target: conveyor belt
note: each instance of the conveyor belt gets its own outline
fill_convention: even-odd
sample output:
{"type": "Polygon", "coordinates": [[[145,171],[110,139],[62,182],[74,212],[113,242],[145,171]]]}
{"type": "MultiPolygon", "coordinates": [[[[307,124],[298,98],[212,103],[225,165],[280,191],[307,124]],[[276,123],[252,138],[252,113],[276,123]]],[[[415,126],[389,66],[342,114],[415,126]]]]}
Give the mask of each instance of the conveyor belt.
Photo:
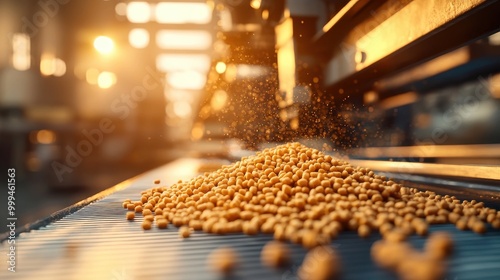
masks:
{"type": "MultiPolygon", "coordinates": [[[[221,279],[206,264],[207,255],[214,249],[222,245],[232,246],[240,256],[239,268],[233,276],[225,279],[297,279],[297,270],[306,252],[302,247],[290,244],[293,260],[291,265],[281,270],[273,270],[262,266],[259,257],[263,245],[273,238],[267,234],[248,236],[241,234],[232,234],[223,236],[196,232],[189,238],[184,240],[179,237],[176,228],[170,225],[166,230],[153,229],[149,231],[142,231],[138,217],[134,223],[126,221],[122,201],[127,198],[138,199],[140,191],[151,187],[154,179],[161,178],[163,183],[171,184],[180,179],[188,179],[196,175],[201,160],[182,159],[124,183],[127,187],[109,195],[74,212],[68,211],[68,215],[41,228],[20,234],[16,239],[17,273],[7,271],[7,258],[8,244],[4,241],[0,246],[0,262],[3,266],[0,272],[0,279],[151,279],[221,279]]],[[[500,231],[491,229],[481,237],[469,231],[464,232],[456,230],[453,225],[436,225],[431,227],[431,231],[444,230],[451,232],[456,245],[455,251],[449,262],[449,272],[446,279],[500,279],[500,231]]],[[[396,279],[393,275],[376,267],[370,258],[369,250],[372,243],[381,237],[376,233],[367,239],[361,239],[355,233],[343,232],[332,244],[340,253],[343,265],[342,279],[396,279]]],[[[425,238],[413,236],[408,239],[414,246],[422,248],[425,238]]]]}

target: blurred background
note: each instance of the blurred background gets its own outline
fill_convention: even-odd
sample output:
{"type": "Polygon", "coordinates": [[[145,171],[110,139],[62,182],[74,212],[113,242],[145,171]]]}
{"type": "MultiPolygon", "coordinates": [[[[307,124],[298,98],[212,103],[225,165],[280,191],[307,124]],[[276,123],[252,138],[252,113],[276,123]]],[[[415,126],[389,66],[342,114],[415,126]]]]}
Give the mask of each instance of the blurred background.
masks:
{"type": "MultiPolygon", "coordinates": [[[[121,182],[180,157],[237,158],[238,152],[259,149],[273,143],[301,140],[326,151],[355,158],[384,159],[406,158],[416,162],[465,163],[499,165],[500,121],[500,24],[492,13],[499,4],[495,1],[460,1],[451,9],[446,1],[428,1],[267,0],[160,0],[140,1],[106,0],[0,0],[0,179],[5,183],[8,168],[16,168],[18,225],[32,222],[121,182]],[[419,147],[430,144],[433,149],[387,150],[396,147],[419,147]],[[422,20],[421,14],[432,16],[434,20],[422,20]]],[[[6,200],[6,190],[0,192],[1,206],[6,200]]],[[[6,209],[1,208],[0,221],[6,217],[6,209]]]]}
{"type": "MultiPolygon", "coordinates": [[[[181,2],[156,1],[144,2],[60,0],[35,1],[27,0],[1,0],[0,8],[0,136],[1,169],[16,168],[17,190],[17,213],[21,224],[34,221],[127,179],[184,155],[186,142],[191,139],[191,129],[199,102],[202,98],[208,71],[217,55],[223,52],[224,44],[216,39],[216,21],[213,16],[214,2],[197,1],[181,2]]],[[[2,205],[7,195],[2,192],[2,205]]],[[[2,206],[2,216],[6,214],[2,206]]]]}
{"type": "MultiPolygon", "coordinates": [[[[226,155],[230,147],[253,147],[271,137],[272,126],[279,124],[274,93],[277,87],[276,55],[274,49],[274,30],[272,26],[260,27],[262,19],[255,2],[244,0],[222,1],[187,1],[49,0],[0,0],[0,103],[0,143],[2,182],[7,180],[7,168],[16,168],[16,211],[20,225],[35,221],[121,182],[180,157],[191,156],[218,157],[226,155]],[[247,142],[235,140],[235,134],[247,142]],[[253,135],[256,126],[261,127],[253,135]]],[[[1,202],[6,202],[7,192],[0,192],[1,202]]],[[[0,220],[7,216],[6,208],[2,207],[0,220]]]]}

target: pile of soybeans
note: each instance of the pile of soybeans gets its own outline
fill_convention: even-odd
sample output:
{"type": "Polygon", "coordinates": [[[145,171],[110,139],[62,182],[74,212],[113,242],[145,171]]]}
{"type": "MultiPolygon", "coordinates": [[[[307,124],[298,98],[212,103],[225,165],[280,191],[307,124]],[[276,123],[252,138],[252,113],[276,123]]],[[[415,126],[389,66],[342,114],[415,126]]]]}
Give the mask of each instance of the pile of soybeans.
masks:
{"type": "Polygon", "coordinates": [[[348,163],[298,143],[289,143],[262,151],[210,173],[205,173],[186,182],[181,181],[169,187],[159,186],[143,192],[139,201],[125,200],[122,206],[128,210],[127,219],[134,220],[135,212],[144,215],[142,227],[146,230],[151,229],[154,223],[159,228],[167,228],[169,223],[181,228],[179,232],[182,237],[189,237],[192,230],[201,230],[211,233],[221,234],[242,232],[249,235],[254,235],[260,232],[274,234],[274,239],[291,241],[309,248],[328,243],[343,230],[357,231],[360,237],[366,237],[376,230],[385,236],[397,232],[403,235],[417,234],[427,235],[429,224],[453,223],[461,230],[469,229],[479,233],[486,232],[488,222],[495,228],[500,228],[500,212],[484,206],[482,202],[459,200],[454,197],[405,187],[365,168],[352,166],[348,163]]]}

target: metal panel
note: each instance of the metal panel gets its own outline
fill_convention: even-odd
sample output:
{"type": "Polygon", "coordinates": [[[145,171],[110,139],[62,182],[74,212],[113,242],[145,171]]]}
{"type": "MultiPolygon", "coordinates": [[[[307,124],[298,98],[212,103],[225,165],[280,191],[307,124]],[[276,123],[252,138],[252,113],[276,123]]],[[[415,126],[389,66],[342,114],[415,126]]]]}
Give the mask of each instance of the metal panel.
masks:
{"type": "Polygon", "coordinates": [[[327,47],[335,51],[328,64],[336,64],[343,60],[349,67],[341,68],[329,66],[325,71],[324,84],[333,93],[341,89],[356,89],[360,94],[371,88],[376,80],[386,75],[460,47],[472,41],[500,30],[500,18],[496,15],[500,7],[500,0],[437,1],[417,0],[396,9],[392,7],[400,5],[398,1],[389,1],[379,9],[371,11],[367,18],[359,24],[344,28],[339,31],[340,36],[343,29],[349,29],[348,34],[343,37],[341,42],[332,40],[336,45],[328,44],[321,38],[335,35],[325,34],[317,39],[316,47],[323,50],[327,47]]]}
{"type": "MultiPolygon", "coordinates": [[[[421,0],[417,0],[412,2],[383,22],[374,29],[355,42],[356,51],[365,53],[364,61],[358,61],[356,67],[357,72],[365,68],[389,54],[401,49],[413,41],[420,40],[426,35],[449,23],[453,20],[487,1],[481,0],[469,0],[465,1],[459,0],[452,1],[446,0],[433,1],[421,0]]],[[[449,34],[450,37],[455,34],[449,34]]]]}
{"type": "Polygon", "coordinates": [[[352,157],[367,158],[371,159],[380,158],[500,158],[500,144],[478,144],[476,145],[432,145],[410,146],[388,147],[373,147],[354,149],[349,152],[352,157]]]}
{"type": "Polygon", "coordinates": [[[413,174],[419,174],[439,176],[448,176],[466,178],[487,179],[500,181],[500,167],[492,166],[456,165],[458,164],[437,164],[413,162],[391,161],[363,160],[350,160],[353,164],[369,168],[380,171],[389,172],[395,172],[413,174]]]}

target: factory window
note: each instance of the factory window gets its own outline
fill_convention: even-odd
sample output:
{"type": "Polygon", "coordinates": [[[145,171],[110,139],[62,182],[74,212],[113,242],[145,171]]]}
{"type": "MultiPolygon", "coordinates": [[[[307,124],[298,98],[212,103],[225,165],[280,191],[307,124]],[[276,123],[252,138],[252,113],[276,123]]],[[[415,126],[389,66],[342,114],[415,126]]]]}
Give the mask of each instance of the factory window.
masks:
{"type": "Polygon", "coordinates": [[[201,72],[193,70],[182,70],[180,71],[172,71],[167,74],[167,81],[170,86],[177,89],[199,90],[203,88],[205,84],[206,80],[206,75],[201,72]]]}
{"type": "Polygon", "coordinates": [[[141,28],[133,28],[129,33],[129,42],[132,47],[140,49],[148,46],[150,38],[149,32],[145,29],[141,28]]]}
{"type": "Polygon", "coordinates": [[[177,49],[200,50],[204,50],[210,48],[212,41],[212,37],[210,33],[206,31],[194,30],[160,30],[157,34],[156,38],[156,42],[159,48],[166,49],[177,49]]]}
{"type": "Polygon", "coordinates": [[[161,71],[166,72],[178,70],[194,70],[202,72],[206,72],[210,69],[211,59],[209,55],[203,54],[161,54],[157,56],[156,61],[157,69],[161,71]]]}
{"type": "Polygon", "coordinates": [[[145,2],[130,2],[127,6],[126,11],[126,15],[128,20],[133,23],[145,23],[151,20],[152,14],[151,9],[152,11],[152,8],[149,3],[145,2]]]}
{"type": "Polygon", "coordinates": [[[212,18],[212,12],[210,6],[205,3],[197,3],[181,2],[177,3],[173,2],[161,2],[156,5],[155,14],[156,20],[158,23],[171,24],[186,24],[190,23],[197,24],[206,24],[210,22],[212,18]]]}
{"type": "Polygon", "coordinates": [[[115,83],[116,84],[117,79],[115,74],[111,72],[106,71],[102,71],[98,76],[97,80],[97,84],[100,88],[105,89],[112,87],[115,83]]]}
{"type": "Polygon", "coordinates": [[[24,71],[29,69],[31,65],[30,43],[30,39],[29,35],[22,33],[15,33],[12,38],[12,50],[13,48],[12,62],[13,68],[20,71],[24,71]]]}
{"type": "Polygon", "coordinates": [[[40,73],[44,76],[54,76],[59,77],[63,76],[66,72],[66,63],[61,59],[56,57],[52,54],[48,53],[44,53],[41,57],[40,66],[40,73]]]}
{"type": "Polygon", "coordinates": [[[100,53],[105,55],[109,54],[113,52],[115,46],[113,40],[110,38],[106,36],[99,36],[96,38],[95,39],[93,44],[95,49],[100,53]]]}

